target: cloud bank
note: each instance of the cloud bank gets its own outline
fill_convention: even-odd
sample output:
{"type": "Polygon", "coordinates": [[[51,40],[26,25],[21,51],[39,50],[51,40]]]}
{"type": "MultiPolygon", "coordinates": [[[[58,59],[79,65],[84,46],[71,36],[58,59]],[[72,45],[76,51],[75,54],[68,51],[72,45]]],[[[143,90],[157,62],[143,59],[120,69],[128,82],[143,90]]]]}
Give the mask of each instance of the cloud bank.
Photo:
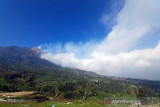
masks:
{"type": "MultiPolygon", "coordinates": [[[[152,79],[156,80],[160,80],[159,76],[160,74],[160,41],[155,48],[151,48],[138,50],[134,50],[133,46],[134,48],[138,41],[143,41],[141,39],[150,34],[150,36],[157,37],[154,33],[160,29],[160,0],[126,0],[123,7],[115,17],[116,24],[113,27],[111,33],[107,34],[103,41],[99,42],[92,42],[73,44],[75,43],[68,43],[63,46],[59,44],[57,45],[46,45],[45,48],[46,53],[41,56],[41,57],[59,65],[66,67],[79,68],[79,69],[93,71],[100,74],[105,75],[124,77],[139,78],[152,79]]],[[[103,23],[106,24],[105,20],[105,16],[103,14],[103,23]]],[[[108,18],[107,16],[106,14],[106,18],[108,18]]]]}

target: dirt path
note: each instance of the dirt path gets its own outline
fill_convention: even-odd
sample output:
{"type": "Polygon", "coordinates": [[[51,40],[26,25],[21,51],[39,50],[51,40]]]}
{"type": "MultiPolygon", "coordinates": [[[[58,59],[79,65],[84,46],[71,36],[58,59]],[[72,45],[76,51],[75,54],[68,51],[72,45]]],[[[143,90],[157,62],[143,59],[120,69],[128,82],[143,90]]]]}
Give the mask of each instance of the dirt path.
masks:
{"type": "Polygon", "coordinates": [[[37,93],[34,91],[23,91],[21,92],[17,92],[5,93],[0,93],[0,96],[20,96],[31,95],[37,93]]]}

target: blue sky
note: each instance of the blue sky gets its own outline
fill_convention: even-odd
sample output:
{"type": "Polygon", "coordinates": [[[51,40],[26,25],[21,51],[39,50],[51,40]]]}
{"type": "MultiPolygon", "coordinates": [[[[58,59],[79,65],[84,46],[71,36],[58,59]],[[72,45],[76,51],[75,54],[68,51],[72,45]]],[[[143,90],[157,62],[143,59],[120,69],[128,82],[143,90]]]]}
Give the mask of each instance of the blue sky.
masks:
{"type": "Polygon", "coordinates": [[[60,42],[64,44],[69,41],[75,42],[85,42],[89,40],[102,40],[111,29],[111,26],[104,27],[104,24],[100,20],[103,14],[111,12],[111,5],[116,0],[1,0],[0,3],[0,30],[0,46],[8,46],[13,45],[31,47],[37,46],[41,44],[50,43],[55,43],[60,42]]]}
{"type": "Polygon", "coordinates": [[[40,56],[49,61],[64,67],[76,68],[84,70],[91,71],[104,75],[123,77],[139,78],[159,80],[160,70],[160,10],[160,0],[0,0],[0,46],[9,46],[13,45],[29,47],[33,47],[38,46],[46,52],[40,56]]]}

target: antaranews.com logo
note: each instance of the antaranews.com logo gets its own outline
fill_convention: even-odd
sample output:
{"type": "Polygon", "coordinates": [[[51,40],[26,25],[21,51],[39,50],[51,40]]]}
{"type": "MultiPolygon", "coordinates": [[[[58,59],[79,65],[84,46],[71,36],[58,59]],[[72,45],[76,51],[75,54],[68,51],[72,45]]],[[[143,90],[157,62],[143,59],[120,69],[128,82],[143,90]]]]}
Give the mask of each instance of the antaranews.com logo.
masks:
{"type": "Polygon", "coordinates": [[[124,99],[120,98],[110,98],[106,100],[105,101],[105,105],[118,105],[116,106],[120,105],[118,106],[123,105],[141,105],[141,104],[140,100],[129,99],[123,98],[124,99]]]}
{"type": "Polygon", "coordinates": [[[141,105],[145,105],[153,107],[159,105],[160,103],[160,98],[158,97],[145,97],[139,98],[131,97],[127,98],[129,97],[106,97],[104,101],[104,103],[105,107],[111,106],[120,107],[124,107],[125,105],[134,106],[139,106],[140,107],[141,105]]]}

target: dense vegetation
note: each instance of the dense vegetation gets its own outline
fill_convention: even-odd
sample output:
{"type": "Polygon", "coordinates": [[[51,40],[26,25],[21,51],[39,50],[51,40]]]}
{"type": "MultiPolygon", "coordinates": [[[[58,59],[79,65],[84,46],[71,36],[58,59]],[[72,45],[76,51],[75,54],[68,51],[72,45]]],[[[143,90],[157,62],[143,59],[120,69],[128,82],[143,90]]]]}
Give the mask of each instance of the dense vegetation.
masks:
{"type": "Polygon", "coordinates": [[[113,96],[125,97],[136,96],[135,91],[138,92],[138,95],[143,97],[146,96],[159,96],[160,86],[160,82],[158,81],[141,80],[131,79],[126,79],[111,77],[101,76],[96,74],[92,72],[82,71],[83,70],[65,68],[58,66],[40,58],[39,54],[28,48],[23,48],[17,47],[13,46],[15,47],[1,48],[0,49],[0,91],[2,92],[6,92],[29,91],[37,91],[39,94],[44,95],[50,96],[54,98],[77,99],[88,99],[101,100],[103,101],[105,97],[115,97],[113,96]],[[136,89],[133,87],[137,87],[136,89]]]}
{"type": "Polygon", "coordinates": [[[63,76],[57,76],[53,73],[30,72],[31,73],[27,72],[7,73],[1,72],[0,75],[0,90],[3,91],[9,92],[24,91],[29,91],[33,90],[45,95],[55,97],[69,99],[86,99],[89,97],[96,96],[98,97],[102,93],[105,95],[98,99],[102,99],[108,96],[122,96],[126,97],[131,96],[135,96],[134,89],[132,85],[143,88],[143,92],[144,91],[146,96],[158,96],[158,92],[156,95],[156,91],[155,87],[149,87],[146,85],[141,86],[139,83],[132,81],[124,80],[122,79],[116,80],[112,78],[106,77],[95,77],[91,76],[81,77],[76,76],[74,77],[72,76],[67,78],[63,76]]]}

